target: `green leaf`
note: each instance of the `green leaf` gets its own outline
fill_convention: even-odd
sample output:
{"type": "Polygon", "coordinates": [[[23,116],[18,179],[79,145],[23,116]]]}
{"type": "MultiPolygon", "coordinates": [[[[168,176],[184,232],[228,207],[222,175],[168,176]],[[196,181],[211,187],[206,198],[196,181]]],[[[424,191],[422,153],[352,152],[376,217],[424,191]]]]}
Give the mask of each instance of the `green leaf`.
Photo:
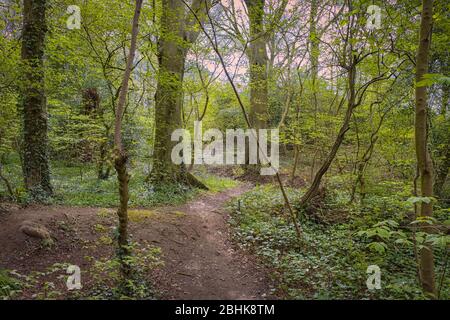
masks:
{"type": "Polygon", "coordinates": [[[379,242],[373,242],[367,245],[367,246],[371,251],[376,252],[380,254],[384,254],[386,251],[387,247],[385,243],[379,242]]]}

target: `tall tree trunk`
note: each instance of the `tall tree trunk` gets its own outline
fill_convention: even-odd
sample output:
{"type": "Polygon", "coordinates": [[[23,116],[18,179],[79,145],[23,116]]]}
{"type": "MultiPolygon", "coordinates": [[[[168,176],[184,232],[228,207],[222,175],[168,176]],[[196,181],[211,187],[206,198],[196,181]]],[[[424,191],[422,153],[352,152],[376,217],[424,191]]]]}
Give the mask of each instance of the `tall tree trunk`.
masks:
{"type": "Polygon", "coordinates": [[[265,0],[245,0],[248,11],[250,26],[250,40],[251,38],[250,48],[248,55],[250,67],[250,111],[249,115],[252,126],[256,129],[266,128],[267,123],[268,95],[268,73],[267,69],[268,65],[268,58],[266,46],[267,44],[267,37],[264,31],[264,12],[265,0]]]}
{"type": "Polygon", "coordinates": [[[185,169],[181,166],[173,164],[171,158],[171,153],[172,149],[178,142],[171,141],[171,134],[175,130],[183,127],[181,114],[182,110],[182,86],[187,48],[181,44],[184,33],[184,22],[183,24],[184,11],[183,2],[175,0],[162,0],[163,5],[161,21],[161,34],[158,44],[158,56],[159,68],[157,88],[155,96],[155,122],[156,126],[155,133],[155,142],[153,159],[152,182],[157,183],[170,183],[174,182],[185,181],[185,169]]]}
{"type": "MultiPolygon", "coordinates": [[[[155,141],[153,159],[153,168],[149,180],[155,185],[170,183],[183,183],[200,187],[206,188],[188,172],[185,165],[177,165],[172,162],[171,155],[172,149],[179,142],[171,140],[171,135],[174,130],[183,128],[182,116],[183,92],[183,82],[186,57],[189,47],[198,37],[199,31],[193,28],[194,21],[189,13],[187,15],[185,4],[179,0],[162,0],[161,33],[157,46],[159,67],[157,88],[155,96],[155,141]]],[[[200,10],[205,9],[205,0],[195,0],[191,7],[193,11],[200,14],[200,10]]]]}
{"type": "MultiPolygon", "coordinates": [[[[86,116],[92,119],[96,119],[100,103],[100,97],[98,93],[97,88],[86,88],[82,90],[82,99],[81,114],[86,116]]],[[[95,147],[90,143],[86,143],[86,141],[82,141],[80,144],[81,153],[80,158],[83,162],[87,162],[92,163],[94,156],[94,151],[95,147]]]]}
{"type": "Polygon", "coordinates": [[[448,108],[450,89],[450,85],[443,85],[443,91],[441,107],[440,113],[443,118],[444,124],[444,130],[443,141],[438,141],[439,144],[443,143],[444,147],[438,147],[437,153],[439,160],[436,166],[436,179],[434,185],[434,194],[442,198],[444,195],[444,186],[447,179],[448,174],[450,166],[450,148],[448,147],[450,144],[450,118],[447,117],[446,113],[446,109],[448,108]]]}
{"type": "Polygon", "coordinates": [[[317,24],[318,4],[318,0],[311,0],[310,12],[309,23],[309,47],[310,63],[311,71],[310,71],[312,83],[313,101],[315,112],[316,118],[318,110],[317,90],[317,81],[318,73],[319,57],[320,53],[319,48],[319,36],[317,30],[317,24]]]}
{"type": "MultiPolygon", "coordinates": [[[[416,106],[415,127],[415,141],[417,161],[419,173],[420,196],[425,197],[433,197],[433,170],[431,156],[428,150],[427,140],[428,136],[427,119],[427,113],[428,105],[427,86],[416,86],[415,91],[416,106]]],[[[416,61],[416,84],[423,79],[424,75],[428,73],[429,55],[432,30],[433,0],[422,0],[422,9],[419,44],[416,61]]],[[[432,249],[424,247],[420,251],[420,275],[424,292],[432,296],[436,296],[434,265],[434,259],[432,249]]],[[[419,214],[423,217],[427,217],[432,216],[433,212],[432,202],[427,203],[421,202],[419,214]]],[[[430,231],[427,227],[425,230],[430,231]]]]}
{"type": "MultiPolygon", "coordinates": [[[[247,54],[249,62],[250,84],[250,101],[249,120],[253,129],[262,129],[267,127],[268,109],[268,67],[269,59],[267,53],[267,43],[268,37],[265,32],[264,23],[264,13],[265,0],[244,0],[247,7],[249,22],[249,35],[250,39],[249,50],[247,54]]],[[[249,161],[249,146],[247,142],[246,147],[246,167],[245,165],[246,174],[255,174],[259,172],[260,165],[248,165],[249,161]]]]}
{"type": "Polygon", "coordinates": [[[447,178],[450,166],[450,147],[448,147],[450,144],[450,121],[446,120],[448,132],[447,133],[447,139],[446,143],[447,147],[440,151],[442,159],[438,163],[436,167],[436,180],[434,184],[434,194],[443,199],[444,195],[444,188],[447,178]]]}
{"type": "Polygon", "coordinates": [[[24,0],[23,23],[22,46],[21,54],[23,65],[22,107],[23,119],[23,169],[25,184],[27,191],[37,200],[50,196],[52,192],[48,154],[48,125],[44,77],[44,65],[43,58],[44,54],[45,36],[47,31],[46,20],[46,0],[24,0]]]}
{"type": "Polygon", "coordinates": [[[124,115],[124,111],[131,73],[135,56],[138,33],[139,33],[139,19],[143,0],[136,0],[135,11],[132,24],[131,41],[126,68],[124,74],[115,115],[115,130],[114,134],[115,152],[115,168],[117,172],[119,186],[120,204],[117,213],[119,219],[118,236],[119,255],[122,263],[122,271],[125,276],[128,276],[130,272],[130,267],[123,258],[129,254],[128,239],[128,210],[129,190],[128,186],[130,177],[127,170],[128,155],[123,145],[122,138],[122,119],[124,115]]]}
{"type": "MultiPolygon", "coordinates": [[[[314,111],[314,130],[317,130],[318,114],[319,110],[318,101],[318,88],[317,83],[318,73],[319,57],[320,53],[319,48],[319,36],[317,30],[317,26],[318,0],[311,0],[310,8],[309,25],[309,34],[308,45],[310,64],[311,92],[312,94],[311,101],[314,111]]],[[[318,157],[320,158],[318,151],[316,151],[312,160],[311,167],[311,181],[315,173],[316,162],[318,157]]],[[[314,144],[318,141],[313,141],[314,144]]]]}

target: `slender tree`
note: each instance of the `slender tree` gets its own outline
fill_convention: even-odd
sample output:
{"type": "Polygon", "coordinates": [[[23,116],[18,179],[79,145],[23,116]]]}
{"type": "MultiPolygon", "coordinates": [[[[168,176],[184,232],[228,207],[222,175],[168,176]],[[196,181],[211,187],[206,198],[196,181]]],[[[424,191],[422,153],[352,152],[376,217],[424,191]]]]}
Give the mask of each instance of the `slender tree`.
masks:
{"type": "Polygon", "coordinates": [[[52,194],[48,153],[48,121],[46,103],[46,96],[44,88],[44,62],[43,62],[46,32],[47,32],[46,18],[47,0],[24,0],[22,45],[21,56],[23,64],[23,83],[21,92],[23,123],[23,145],[22,149],[23,157],[23,169],[25,185],[27,190],[36,200],[44,198],[52,194]]]}
{"type": "MultiPolygon", "coordinates": [[[[345,102],[345,97],[347,100],[347,107],[343,121],[338,133],[331,148],[322,164],[317,172],[314,176],[312,183],[301,199],[301,204],[305,205],[309,203],[311,199],[315,197],[319,190],[323,176],[327,173],[337,154],[345,138],[346,134],[350,128],[350,123],[355,109],[362,104],[367,90],[371,85],[379,81],[389,79],[393,73],[388,75],[387,71],[377,75],[358,87],[357,77],[358,75],[358,66],[367,58],[377,53],[377,51],[366,53],[362,50],[356,50],[354,43],[360,33],[358,23],[357,15],[352,13],[353,9],[353,2],[350,0],[347,3],[347,9],[349,13],[349,20],[346,26],[345,36],[343,38],[342,57],[339,58],[341,67],[347,72],[347,94],[341,99],[340,106],[345,102]]],[[[378,71],[381,71],[379,60],[378,62],[378,71]]]]}
{"type": "MultiPolygon", "coordinates": [[[[427,124],[428,102],[427,85],[416,85],[415,92],[416,107],[415,116],[415,141],[416,153],[419,177],[420,193],[421,197],[433,197],[433,169],[431,156],[428,150],[428,131],[427,124]]],[[[419,43],[416,60],[416,84],[423,80],[428,71],[433,19],[433,0],[423,0],[420,28],[419,43]]],[[[434,256],[431,248],[427,247],[420,248],[420,276],[424,292],[432,296],[436,296],[434,264],[434,256]]],[[[420,206],[420,217],[431,217],[433,213],[432,202],[422,202],[420,206]]],[[[430,229],[426,228],[427,232],[430,229]]]]}
{"type": "Polygon", "coordinates": [[[139,19],[143,0],[136,0],[135,11],[132,23],[131,42],[121,88],[119,95],[115,116],[115,130],[114,134],[115,154],[115,168],[117,172],[119,186],[120,204],[117,213],[119,220],[118,236],[119,256],[122,260],[122,271],[126,276],[130,272],[128,264],[122,259],[129,254],[128,241],[128,210],[129,190],[128,186],[130,178],[127,169],[128,155],[124,147],[122,140],[122,119],[124,115],[125,104],[129,86],[129,82],[136,51],[137,39],[139,31],[139,19]]]}

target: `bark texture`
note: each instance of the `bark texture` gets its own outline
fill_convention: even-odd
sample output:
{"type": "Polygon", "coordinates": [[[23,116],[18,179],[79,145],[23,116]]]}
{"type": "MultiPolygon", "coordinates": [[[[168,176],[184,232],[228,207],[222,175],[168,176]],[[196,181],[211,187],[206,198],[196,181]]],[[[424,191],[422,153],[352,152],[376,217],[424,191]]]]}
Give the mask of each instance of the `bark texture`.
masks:
{"type": "Polygon", "coordinates": [[[130,254],[128,244],[128,211],[129,189],[129,182],[130,176],[127,170],[128,155],[123,145],[122,138],[122,122],[131,73],[135,56],[137,42],[137,38],[139,31],[139,19],[143,0],[136,0],[135,11],[132,24],[131,41],[126,68],[124,74],[115,116],[115,131],[114,135],[115,149],[115,168],[117,172],[119,186],[120,204],[117,213],[119,221],[118,236],[119,256],[122,262],[122,271],[125,276],[128,276],[130,272],[130,267],[126,262],[125,257],[130,254]]]}
{"type": "Polygon", "coordinates": [[[23,128],[23,169],[25,185],[28,192],[36,201],[37,200],[50,196],[52,192],[48,154],[48,122],[44,78],[44,63],[43,59],[44,55],[45,37],[47,31],[46,18],[46,14],[47,0],[24,0],[22,45],[21,54],[23,65],[23,80],[21,96],[22,102],[23,128]]]}
{"type": "Polygon", "coordinates": [[[440,112],[444,122],[443,125],[442,134],[437,135],[438,141],[436,141],[438,145],[436,153],[437,158],[436,161],[436,178],[434,184],[434,194],[441,198],[446,198],[444,191],[444,187],[446,183],[450,166],[450,148],[447,146],[450,146],[450,118],[447,116],[446,111],[449,105],[450,87],[449,85],[444,85],[442,89],[443,91],[442,101],[441,108],[440,112]]]}
{"type": "MultiPolygon", "coordinates": [[[[159,67],[157,88],[155,96],[155,138],[152,173],[149,180],[155,185],[171,183],[200,184],[193,176],[188,174],[185,165],[174,165],[171,159],[171,151],[178,141],[171,141],[171,135],[174,130],[183,128],[182,116],[183,94],[183,84],[186,56],[190,47],[198,37],[199,31],[194,28],[196,23],[183,1],[177,0],[162,0],[161,33],[157,46],[159,67]]],[[[205,10],[210,1],[194,0],[190,8],[201,18],[205,18],[205,10]]]]}
{"type": "MultiPolygon", "coordinates": [[[[415,91],[416,108],[415,123],[415,139],[416,153],[419,177],[420,192],[420,196],[425,197],[433,197],[433,169],[432,162],[427,143],[428,138],[427,117],[428,101],[427,86],[416,86],[415,91]]],[[[419,43],[416,60],[416,83],[422,80],[424,75],[428,73],[429,55],[431,42],[433,7],[433,0],[423,0],[420,28],[419,43]]],[[[434,259],[432,249],[423,247],[420,251],[420,276],[424,292],[435,297],[436,293],[434,267],[434,259]]],[[[420,216],[425,217],[432,216],[433,212],[432,202],[426,203],[422,202],[420,205],[420,216]]]]}
{"type": "Polygon", "coordinates": [[[269,61],[266,48],[267,44],[267,36],[264,29],[264,12],[265,0],[245,0],[249,16],[250,32],[250,49],[248,53],[248,57],[250,66],[250,110],[249,117],[253,128],[258,129],[265,128],[267,123],[268,93],[268,63],[269,61]]]}
{"type": "MultiPolygon", "coordinates": [[[[267,53],[267,46],[268,36],[265,31],[264,24],[264,13],[265,0],[244,0],[247,7],[249,22],[249,35],[250,41],[249,48],[247,55],[249,62],[250,84],[250,102],[249,119],[252,129],[262,129],[267,127],[268,113],[268,71],[269,59],[267,53]]],[[[249,146],[247,141],[246,150],[246,165],[245,167],[246,175],[259,175],[260,165],[249,165],[249,146]]]]}
{"type": "Polygon", "coordinates": [[[317,122],[318,102],[317,91],[318,93],[317,82],[319,66],[319,57],[320,53],[319,48],[319,37],[317,29],[318,0],[311,0],[309,24],[310,24],[309,35],[309,50],[311,69],[310,73],[311,75],[312,89],[313,97],[312,102],[314,107],[315,113],[315,122],[317,122]]]}

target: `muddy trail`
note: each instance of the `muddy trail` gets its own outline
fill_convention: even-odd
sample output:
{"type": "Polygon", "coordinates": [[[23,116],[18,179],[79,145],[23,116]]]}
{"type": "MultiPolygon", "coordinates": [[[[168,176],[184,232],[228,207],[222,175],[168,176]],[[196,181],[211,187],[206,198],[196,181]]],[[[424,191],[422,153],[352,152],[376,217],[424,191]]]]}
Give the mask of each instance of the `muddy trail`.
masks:
{"type": "MultiPolygon", "coordinates": [[[[130,210],[130,233],[133,240],[140,243],[145,242],[161,248],[164,265],[154,271],[151,277],[161,299],[260,299],[275,298],[270,296],[271,282],[267,272],[253,256],[240,250],[232,243],[228,223],[228,215],[225,209],[226,202],[248,190],[249,186],[242,183],[240,186],[220,193],[211,194],[207,193],[184,205],[148,209],[130,210]]],[[[24,274],[37,270],[41,271],[55,263],[67,263],[79,265],[81,269],[88,268],[87,256],[98,258],[111,256],[114,252],[111,244],[101,240],[106,237],[99,234],[99,226],[111,229],[115,226],[114,210],[108,209],[63,207],[57,206],[31,206],[26,208],[10,207],[6,212],[0,213],[0,242],[2,246],[0,253],[0,269],[16,270],[24,274]],[[56,243],[50,250],[42,246],[41,240],[27,236],[19,230],[25,221],[36,223],[47,229],[56,243]]]]}

